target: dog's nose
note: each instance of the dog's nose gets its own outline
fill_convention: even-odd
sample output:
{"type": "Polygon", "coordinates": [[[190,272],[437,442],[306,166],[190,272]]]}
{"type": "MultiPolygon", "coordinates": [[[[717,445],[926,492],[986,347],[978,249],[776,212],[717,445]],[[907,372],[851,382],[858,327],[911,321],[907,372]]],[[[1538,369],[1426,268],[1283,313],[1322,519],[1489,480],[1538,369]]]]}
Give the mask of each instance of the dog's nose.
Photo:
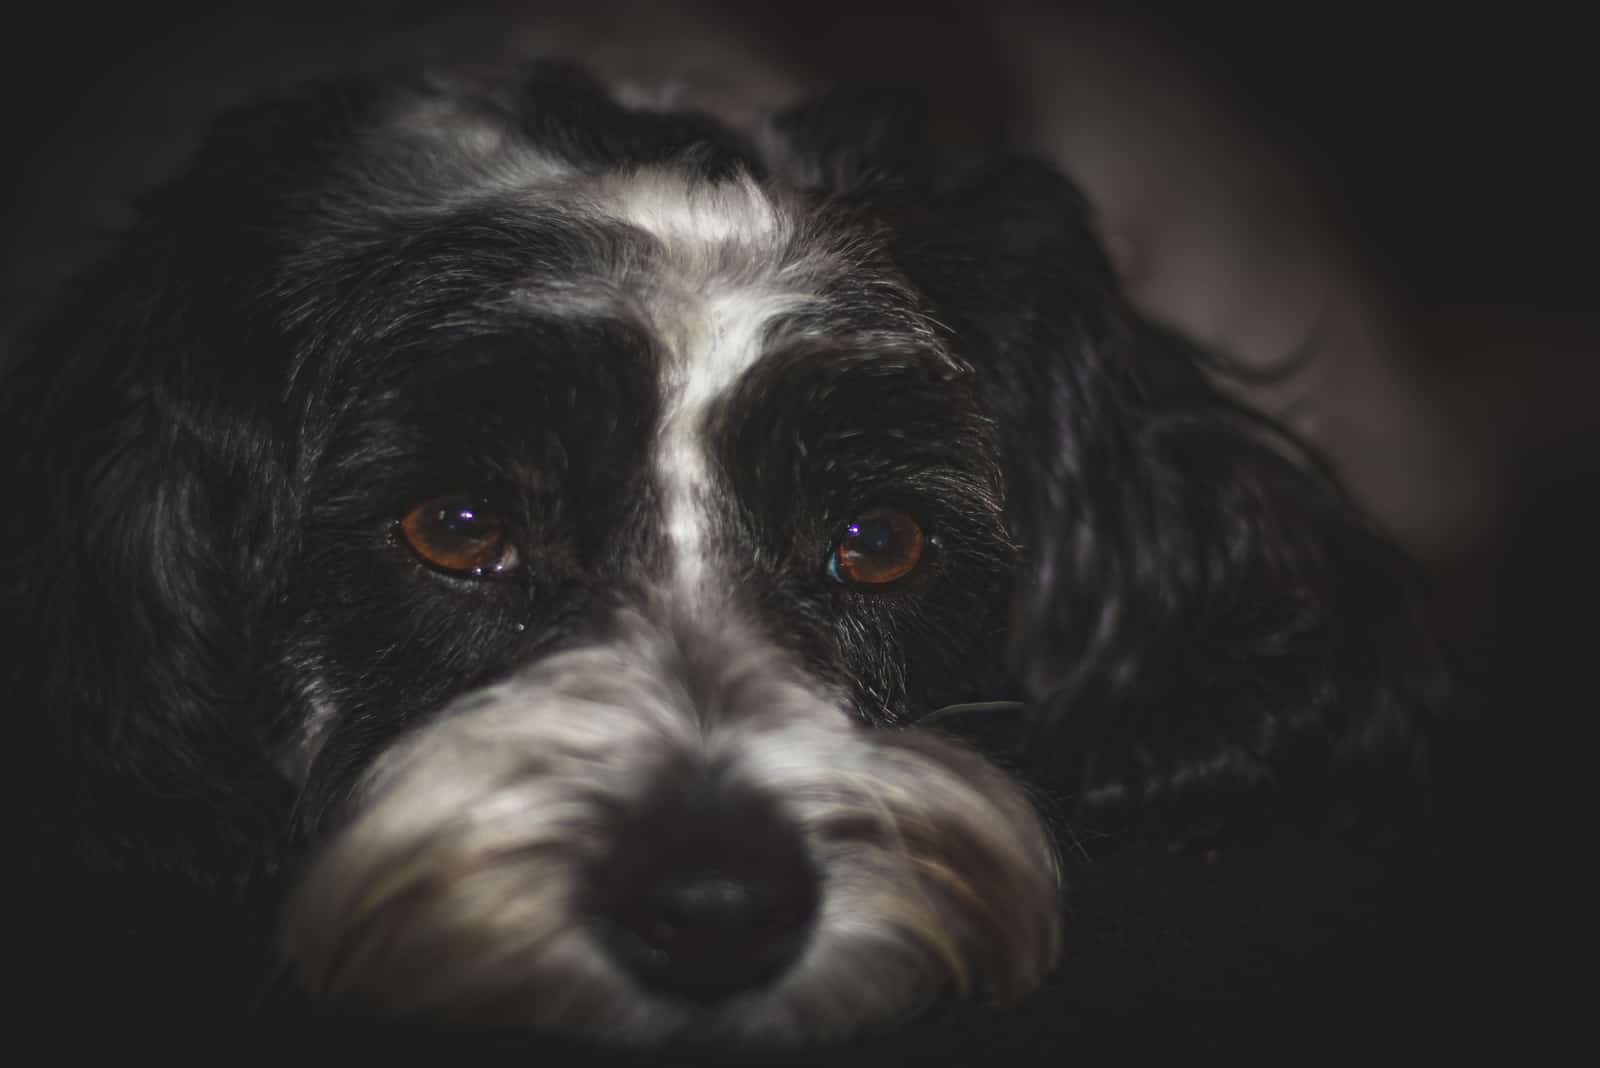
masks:
{"type": "Polygon", "coordinates": [[[697,1000],[714,1000],[766,983],[783,972],[797,957],[804,944],[814,906],[807,887],[795,888],[777,880],[713,871],[666,876],[659,885],[642,887],[636,899],[625,903],[610,917],[619,929],[612,950],[634,975],[659,989],[697,1000]]]}
{"type": "Polygon", "coordinates": [[[698,1001],[714,1001],[767,984],[781,975],[803,952],[818,905],[818,879],[799,838],[770,807],[755,799],[699,793],[657,806],[622,830],[608,858],[598,866],[590,881],[594,927],[616,962],[641,982],[664,993],[698,1001]]]}

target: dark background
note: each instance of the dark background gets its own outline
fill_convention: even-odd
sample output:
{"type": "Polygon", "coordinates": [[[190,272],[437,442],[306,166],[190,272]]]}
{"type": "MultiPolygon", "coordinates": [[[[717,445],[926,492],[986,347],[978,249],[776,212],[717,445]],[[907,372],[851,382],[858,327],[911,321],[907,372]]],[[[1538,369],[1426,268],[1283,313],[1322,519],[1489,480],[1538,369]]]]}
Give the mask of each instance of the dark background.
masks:
{"type": "MultiPolygon", "coordinates": [[[[1567,910],[1581,898],[1575,875],[1589,836],[1577,824],[1592,763],[1580,741],[1599,706],[1587,683],[1594,636],[1600,420],[1596,413],[1600,216],[1595,207],[1596,60],[1591,36],[1553,5],[1409,10],[1403,6],[1135,4],[1153,27],[1232,87],[1254,115],[1329,181],[1363,243],[1419,308],[1427,343],[1413,357],[1468,383],[1461,402],[1485,413],[1483,433],[1503,438],[1511,473],[1503,526],[1467,576],[1438,576],[1475,708],[1457,749],[1445,831],[1411,858],[1292,841],[1241,854],[1180,857],[1142,848],[1077,874],[1080,943],[1052,989],[1013,1015],[947,1025],[910,1042],[877,1043],[858,1050],[862,1063],[1000,1060],[1052,1063],[1097,1047],[1127,1053],[1174,1049],[1260,1052],[1533,1049],[1547,1041],[1573,999],[1559,978],[1579,954],[1567,910]],[[1495,346],[1473,345],[1482,323],[1496,330],[1495,346]],[[1475,596],[1453,601],[1451,584],[1471,582],[1475,596]]],[[[35,162],[84,137],[133,70],[202,33],[234,4],[157,1],[134,5],[33,4],[8,14],[3,85],[5,233],[17,234],[16,193],[35,162]]],[[[729,6],[729,18],[763,18],[801,45],[834,47],[846,66],[916,74],[962,60],[947,30],[971,10],[956,4],[822,3],[748,11],[729,6]]],[[[362,19],[386,12],[403,21],[431,4],[340,4],[362,19]]]]}

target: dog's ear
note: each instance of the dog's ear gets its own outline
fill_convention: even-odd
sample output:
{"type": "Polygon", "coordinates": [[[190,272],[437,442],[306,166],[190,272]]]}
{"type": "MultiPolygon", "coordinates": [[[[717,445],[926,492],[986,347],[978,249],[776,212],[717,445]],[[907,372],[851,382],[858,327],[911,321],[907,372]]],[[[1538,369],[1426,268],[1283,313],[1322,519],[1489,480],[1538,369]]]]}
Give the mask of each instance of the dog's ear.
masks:
{"type": "Polygon", "coordinates": [[[939,199],[927,218],[899,228],[899,257],[978,371],[1002,441],[1011,523],[1027,557],[1014,594],[1010,653],[1018,684],[1038,712],[1035,761],[1059,771],[1085,829],[1203,838],[1279,816],[1390,817],[1400,799],[1418,799],[1427,728],[1448,699],[1448,686],[1411,565],[1360,516],[1323,468],[1280,427],[1223,397],[1207,376],[1212,362],[1183,339],[1138,317],[1123,299],[1078,192],[1046,167],[1022,162],[1000,167],[981,180],[939,199]]]}
{"type": "Polygon", "coordinates": [[[13,716],[29,840],[46,856],[73,849],[104,870],[136,867],[195,877],[265,858],[270,812],[283,802],[262,741],[275,725],[257,720],[247,694],[259,637],[254,629],[282,571],[294,508],[283,374],[286,360],[268,356],[254,305],[266,256],[257,204],[306,147],[299,102],[289,109],[260,109],[225,122],[189,174],[149,199],[110,260],[76,282],[64,305],[0,381],[0,460],[12,497],[0,527],[3,608],[12,626],[4,679],[13,716]]]}

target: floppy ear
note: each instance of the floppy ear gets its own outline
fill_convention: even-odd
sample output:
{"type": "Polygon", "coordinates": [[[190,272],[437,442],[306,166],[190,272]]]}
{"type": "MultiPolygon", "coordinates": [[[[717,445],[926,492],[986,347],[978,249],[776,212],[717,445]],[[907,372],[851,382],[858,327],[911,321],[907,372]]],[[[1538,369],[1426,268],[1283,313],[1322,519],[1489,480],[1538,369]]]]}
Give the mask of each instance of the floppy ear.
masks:
{"type": "Polygon", "coordinates": [[[192,173],[144,203],[145,220],[124,237],[115,257],[79,282],[65,306],[0,382],[0,462],[12,499],[0,528],[0,590],[15,636],[3,677],[15,729],[26,844],[45,866],[65,860],[94,871],[132,870],[197,884],[269,864],[275,814],[283,808],[282,789],[264,754],[275,723],[259,718],[249,699],[261,621],[273,598],[295,521],[286,440],[281,354],[272,354],[250,307],[260,276],[251,187],[237,180],[263,159],[284,167],[284,155],[266,156],[285,115],[262,109],[219,130],[192,173]]]}
{"type": "Polygon", "coordinates": [[[1037,712],[1033,756],[1073,798],[1083,828],[1201,839],[1275,817],[1395,817],[1402,801],[1420,797],[1425,731],[1447,701],[1448,687],[1411,566],[1365,521],[1324,470],[1282,428],[1224,398],[1207,379],[1205,356],[1181,338],[1141,319],[1126,303],[1090,230],[1085,202],[1069,183],[1043,166],[1018,161],[937,200],[927,218],[900,229],[898,256],[978,371],[1003,444],[1011,523],[1027,557],[1013,596],[1010,655],[1018,684],[1037,712]]]}

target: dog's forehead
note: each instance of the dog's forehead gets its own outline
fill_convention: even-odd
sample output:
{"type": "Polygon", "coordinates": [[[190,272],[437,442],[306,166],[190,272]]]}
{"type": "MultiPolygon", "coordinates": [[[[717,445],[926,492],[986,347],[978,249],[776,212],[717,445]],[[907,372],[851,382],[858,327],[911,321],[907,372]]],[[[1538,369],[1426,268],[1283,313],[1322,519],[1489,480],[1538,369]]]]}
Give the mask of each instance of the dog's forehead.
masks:
{"type": "MultiPolygon", "coordinates": [[[[860,369],[876,351],[891,355],[882,366],[920,375],[927,368],[940,380],[971,372],[953,353],[946,333],[896,263],[886,229],[856,204],[812,190],[792,187],[751,160],[742,165],[686,148],[664,159],[598,160],[575,151],[562,137],[532,136],[527,121],[509,124],[493,110],[434,104],[409,110],[398,123],[408,161],[420,137],[427,166],[412,169],[412,194],[379,208],[380,251],[401,240],[409,259],[406,300],[418,293],[438,307],[426,312],[413,303],[392,321],[425,330],[440,315],[461,315],[427,271],[468,303],[467,318],[484,311],[493,323],[528,315],[538,319],[623,322],[647,342],[651,358],[637,365],[653,377],[653,420],[645,455],[679,588],[706,588],[728,524],[730,490],[718,455],[716,412],[749,381],[764,389],[775,383],[763,370],[806,361],[860,369]],[[424,265],[417,253],[433,241],[446,251],[424,265]]],[[[587,348],[575,358],[605,358],[587,348]]]]}
{"type": "Polygon", "coordinates": [[[761,357],[770,328],[780,319],[821,304],[831,283],[847,269],[833,238],[800,233],[798,208],[744,174],[725,181],[708,181],[676,167],[611,174],[585,186],[580,195],[581,210],[627,232],[609,263],[596,264],[660,346],[664,384],[697,396],[726,388],[761,357]]]}
{"type": "MultiPolygon", "coordinates": [[[[687,258],[684,264],[694,264],[702,253],[732,244],[753,251],[781,252],[794,236],[798,200],[791,198],[785,204],[783,194],[742,173],[726,180],[699,179],[683,168],[666,166],[615,173],[600,178],[593,186],[598,207],[646,231],[687,258]]],[[[752,273],[774,266],[773,261],[753,259],[742,266],[752,273]]]]}
{"type": "Polygon", "coordinates": [[[645,237],[652,252],[618,279],[660,347],[659,381],[662,417],[653,448],[653,476],[661,491],[663,528],[672,556],[673,577],[682,590],[698,597],[706,592],[721,487],[713,458],[712,411],[786,344],[807,336],[873,333],[897,336],[898,347],[917,346],[936,362],[952,360],[907,285],[881,263],[873,263],[870,236],[822,224],[802,197],[763,184],[746,174],[712,182],[679,168],[658,168],[608,176],[587,193],[588,208],[645,237]]]}
{"type": "Polygon", "coordinates": [[[379,229],[388,230],[397,215],[445,232],[464,219],[472,232],[545,230],[547,238],[511,291],[515,303],[539,313],[626,317],[652,334],[665,358],[664,370],[696,389],[727,384],[752,366],[780,326],[783,334],[878,336],[953,364],[944,336],[894,263],[879,224],[837,210],[837,198],[792,187],[756,147],[778,136],[736,132],[711,117],[626,108],[595,84],[575,87],[558,73],[517,89],[441,74],[390,99],[371,138],[361,138],[360,164],[339,169],[356,187],[337,201],[377,207],[379,229]],[[373,166],[372,155],[390,157],[390,166],[373,166]]]}

